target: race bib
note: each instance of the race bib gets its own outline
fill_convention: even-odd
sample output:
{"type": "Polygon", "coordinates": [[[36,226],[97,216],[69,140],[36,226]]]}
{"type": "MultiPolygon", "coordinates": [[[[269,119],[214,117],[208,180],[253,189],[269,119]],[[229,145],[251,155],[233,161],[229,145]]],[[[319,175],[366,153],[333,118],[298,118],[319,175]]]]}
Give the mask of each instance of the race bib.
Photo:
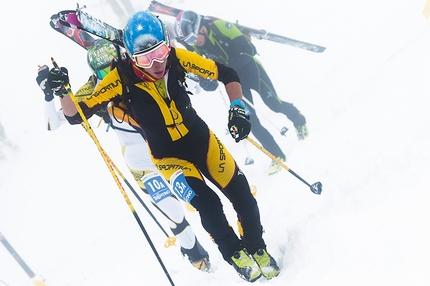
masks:
{"type": "Polygon", "coordinates": [[[172,175],[170,179],[170,183],[176,195],[183,200],[188,203],[190,203],[190,202],[195,195],[194,191],[193,190],[188,184],[182,171],[183,170],[178,170],[172,175]]]}
{"type": "Polygon", "coordinates": [[[146,175],[141,179],[144,185],[150,196],[151,196],[155,203],[157,203],[167,197],[172,195],[171,191],[168,185],[158,173],[154,172],[146,175]]]}

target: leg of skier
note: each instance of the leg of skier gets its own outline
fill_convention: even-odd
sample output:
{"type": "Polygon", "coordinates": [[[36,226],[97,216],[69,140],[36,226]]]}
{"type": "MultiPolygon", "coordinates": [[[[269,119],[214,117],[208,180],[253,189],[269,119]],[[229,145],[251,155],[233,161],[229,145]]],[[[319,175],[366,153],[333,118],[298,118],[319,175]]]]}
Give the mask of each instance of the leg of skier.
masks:
{"type": "MultiPolygon", "coordinates": [[[[187,256],[192,265],[202,271],[209,271],[210,265],[208,253],[200,244],[190,225],[186,219],[183,207],[179,200],[172,194],[156,202],[154,200],[149,194],[148,191],[142,181],[143,176],[153,172],[158,173],[150,158],[146,144],[137,144],[123,147],[123,155],[126,163],[133,175],[137,183],[146,195],[147,194],[154,206],[166,217],[172,232],[178,240],[181,247],[181,251],[182,255],[187,256]]],[[[160,175],[158,179],[163,180],[160,175]]],[[[166,185],[169,186],[169,185],[166,181],[166,185]]]]}
{"type": "Polygon", "coordinates": [[[274,112],[284,114],[293,124],[296,130],[296,133],[299,140],[304,140],[308,135],[305,118],[297,108],[293,104],[281,100],[278,96],[272,82],[261,63],[254,57],[254,61],[250,61],[246,69],[241,69],[242,74],[240,74],[240,78],[254,78],[258,75],[259,80],[254,80],[249,82],[250,88],[256,91],[261,97],[264,103],[274,112]]]}
{"type": "Polygon", "coordinates": [[[161,159],[153,159],[156,165],[165,178],[171,178],[171,184],[176,185],[175,178],[172,178],[177,168],[168,168],[167,166],[179,166],[182,171],[187,183],[193,191],[192,195],[185,191],[191,203],[200,214],[202,225],[217,245],[225,261],[232,265],[241,277],[249,282],[254,282],[263,275],[269,279],[278,275],[280,270],[275,261],[267,252],[265,243],[262,237],[263,231],[261,224],[259,211],[257,203],[250,191],[246,177],[239,168],[231,155],[222,143],[211,131],[208,141],[205,137],[201,140],[193,138],[193,142],[196,147],[193,154],[181,153],[182,160],[176,157],[165,157],[161,159]],[[211,189],[205,182],[205,178],[212,182],[231,202],[241,225],[241,234],[239,238],[226,218],[221,201],[216,192],[211,189]],[[209,141],[209,146],[204,145],[209,141]]]}

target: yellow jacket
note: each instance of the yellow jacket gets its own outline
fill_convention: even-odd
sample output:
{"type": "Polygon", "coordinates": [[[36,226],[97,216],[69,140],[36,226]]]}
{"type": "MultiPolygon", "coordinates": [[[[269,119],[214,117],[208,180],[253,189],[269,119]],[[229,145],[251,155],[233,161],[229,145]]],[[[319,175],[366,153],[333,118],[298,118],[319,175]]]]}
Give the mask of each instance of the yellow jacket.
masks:
{"type": "Polygon", "coordinates": [[[117,64],[115,68],[96,86],[93,93],[84,98],[80,102],[81,107],[87,116],[108,102],[112,101],[124,107],[127,113],[142,129],[145,137],[153,150],[167,147],[182,138],[190,132],[195,120],[201,120],[192,107],[185,81],[185,74],[191,72],[202,77],[222,81],[225,85],[231,82],[240,82],[235,70],[186,50],[172,47],[168,60],[168,71],[166,77],[165,75],[168,98],[163,98],[158,91],[154,82],[143,74],[140,78],[133,71],[137,69],[129,58],[117,64]]]}

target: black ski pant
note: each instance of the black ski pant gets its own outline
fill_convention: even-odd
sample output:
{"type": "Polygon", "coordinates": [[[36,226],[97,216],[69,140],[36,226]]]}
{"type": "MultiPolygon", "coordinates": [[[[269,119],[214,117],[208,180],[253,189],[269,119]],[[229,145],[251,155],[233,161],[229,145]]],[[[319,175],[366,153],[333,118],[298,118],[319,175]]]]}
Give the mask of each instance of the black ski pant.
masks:
{"type": "Polygon", "coordinates": [[[181,169],[189,185],[196,193],[189,203],[199,212],[202,225],[217,245],[225,260],[229,261],[234,252],[245,247],[251,254],[266,246],[262,237],[262,228],[259,210],[256,200],[251,194],[249,185],[244,173],[240,170],[235,161],[224,145],[209,129],[207,125],[199,118],[193,125],[186,136],[175,142],[174,147],[164,150],[162,158],[153,158],[154,163],[161,174],[168,180],[176,170],[181,169]],[[221,201],[216,191],[206,184],[205,179],[207,179],[217,187],[230,201],[237,215],[242,231],[239,236],[235,232],[226,218],[221,201]]]}
{"type": "MultiPolygon", "coordinates": [[[[283,101],[278,97],[274,87],[268,75],[261,64],[257,59],[253,58],[237,71],[241,81],[243,96],[252,103],[254,103],[251,91],[252,90],[256,91],[260,96],[268,108],[277,113],[283,114],[292,122],[294,126],[301,126],[306,124],[306,119],[293,104],[283,101]]],[[[250,118],[251,126],[251,130],[255,137],[259,140],[263,147],[276,156],[284,156],[282,151],[270,133],[262,126],[254,108],[247,106],[251,112],[250,118]]]]}

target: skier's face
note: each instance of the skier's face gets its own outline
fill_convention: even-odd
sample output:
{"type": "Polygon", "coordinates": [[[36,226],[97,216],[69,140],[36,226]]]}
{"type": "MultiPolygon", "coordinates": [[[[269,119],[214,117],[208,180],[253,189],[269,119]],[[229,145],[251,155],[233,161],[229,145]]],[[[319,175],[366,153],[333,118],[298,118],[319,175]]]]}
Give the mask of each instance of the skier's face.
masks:
{"type": "Polygon", "coordinates": [[[207,27],[202,26],[199,31],[197,35],[197,37],[195,45],[198,46],[203,46],[205,44],[206,40],[206,39],[208,32],[206,28],[207,27]]]}
{"type": "Polygon", "coordinates": [[[163,78],[165,74],[165,70],[167,65],[167,60],[163,62],[153,62],[152,66],[149,68],[145,68],[144,70],[157,80],[163,78]]]}

